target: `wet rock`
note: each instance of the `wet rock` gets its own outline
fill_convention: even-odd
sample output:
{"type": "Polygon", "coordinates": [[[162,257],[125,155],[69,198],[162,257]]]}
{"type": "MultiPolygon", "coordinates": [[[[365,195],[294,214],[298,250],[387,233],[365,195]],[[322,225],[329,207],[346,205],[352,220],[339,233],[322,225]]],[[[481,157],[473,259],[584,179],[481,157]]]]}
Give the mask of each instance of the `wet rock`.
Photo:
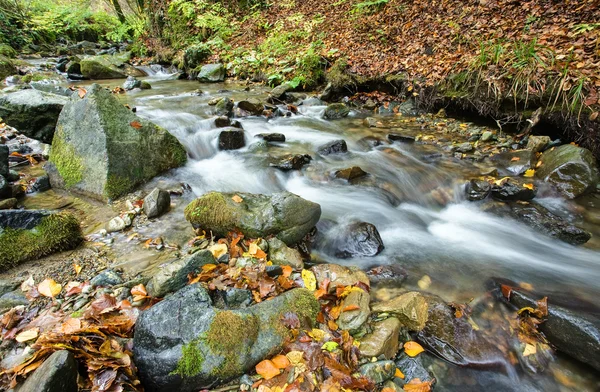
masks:
{"type": "Polygon", "coordinates": [[[119,232],[124,230],[132,225],[132,220],[128,213],[124,215],[116,217],[112,219],[107,223],[105,228],[108,233],[119,232]]]}
{"type": "Polygon", "coordinates": [[[485,199],[491,192],[491,186],[489,182],[482,180],[473,179],[468,182],[465,188],[468,201],[477,201],[485,199]]]}
{"type": "Polygon", "coordinates": [[[387,135],[388,140],[392,141],[398,141],[406,143],[412,143],[415,141],[415,137],[409,135],[405,135],[397,133],[391,133],[387,135]]]}
{"type": "Polygon", "coordinates": [[[0,297],[5,294],[14,290],[20,285],[19,282],[14,279],[9,280],[7,279],[0,279],[0,297]]]}
{"type": "Polygon", "coordinates": [[[2,80],[7,77],[11,75],[17,74],[17,70],[12,60],[6,56],[2,55],[0,55],[0,80],[2,80]]]}
{"type": "Polygon", "coordinates": [[[14,291],[8,292],[0,296],[0,314],[1,314],[14,307],[21,305],[28,306],[29,302],[23,293],[19,289],[14,291]]]}
{"type": "Polygon", "coordinates": [[[245,289],[232,288],[228,288],[224,290],[216,290],[214,293],[212,298],[214,303],[214,306],[220,309],[236,309],[245,308],[249,306],[253,303],[252,291],[245,289]]]}
{"type": "Polygon", "coordinates": [[[217,64],[208,64],[201,67],[199,74],[198,72],[197,80],[204,83],[224,82],[226,73],[224,65],[217,62],[217,64]]]}
{"type": "MultiPolygon", "coordinates": [[[[7,198],[9,199],[1,200],[0,201],[0,210],[4,210],[16,208],[18,204],[18,200],[15,198],[7,198]]],[[[1,199],[1,192],[0,190],[0,199],[1,199]]]]}
{"type": "Polygon", "coordinates": [[[272,238],[268,240],[269,249],[268,253],[269,255],[269,260],[275,265],[284,265],[290,266],[296,270],[300,270],[304,268],[304,264],[300,252],[297,250],[289,247],[282,241],[276,238],[272,238]]]}
{"type": "Polygon", "coordinates": [[[399,265],[395,264],[389,265],[383,265],[371,268],[365,272],[373,286],[377,286],[384,287],[382,286],[400,287],[407,278],[407,274],[406,270],[399,265]]]}
{"type": "Polygon", "coordinates": [[[16,390],[16,392],[78,392],[78,387],[77,381],[78,375],[78,366],[73,354],[66,350],[61,350],[55,352],[46,359],[42,365],[33,372],[16,390]]]}
{"type": "Polygon", "coordinates": [[[219,141],[218,145],[220,150],[234,150],[239,149],[245,146],[245,135],[242,129],[232,127],[228,127],[223,129],[219,135],[219,141]]]}
{"type": "Polygon", "coordinates": [[[136,325],[133,345],[136,363],[143,386],[149,392],[173,391],[190,392],[211,387],[217,379],[225,382],[253,369],[258,362],[279,352],[292,333],[281,323],[281,316],[289,311],[310,327],[321,307],[310,291],[303,289],[293,289],[271,300],[242,309],[222,310],[215,308],[206,290],[197,284],[189,285],[142,313],[136,325]]]}
{"type": "Polygon", "coordinates": [[[155,176],[169,169],[183,165],[187,159],[187,153],[177,139],[165,130],[148,121],[137,116],[121,104],[119,100],[108,91],[95,84],[90,86],[84,98],[74,95],[65,106],[58,121],[50,155],[50,164],[46,165],[53,189],[59,188],[77,192],[102,200],[114,199],[130,191],[155,176]]]}
{"type": "Polygon", "coordinates": [[[350,286],[360,284],[370,287],[370,283],[369,279],[365,273],[355,267],[347,267],[336,264],[320,264],[312,267],[311,270],[315,275],[317,281],[317,285],[320,286],[325,280],[329,281],[328,289],[329,293],[335,292],[336,288],[342,286],[350,286]]]}
{"type": "Polygon", "coordinates": [[[416,292],[408,292],[392,299],[386,301],[373,304],[372,309],[373,313],[391,313],[395,315],[403,326],[412,331],[421,331],[425,326],[428,319],[428,306],[427,301],[424,296],[416,292]]]}
{"type": "Polygon", "coordinates": [[[14,170],[9,170],[8,176],[5,178],[10,182],[20,181],[20,177],[19,173],[14,170]]]}
{"type": "Polygon", "coordinates": [[[219,116],[214,119],[214,126],[217,128],[222,128],[231,126],[231,120],[229,117],[225,116],[219,116]]]}
{"type": "Polygon", "coordinates": [[[216,235],[225,236],[228,232],[238,229],[251,238],[265,238],[270,235],[274,235],[288,245],[293,245],[299,241],[313,228],[320,218],[321,210],[319,205],[288,192],[276,193],[270,196],[257,194],[211,192],[190,203],[185,210],[185,217],[195,227],[201,227],[205,230],[211,230],[216,235]],[[235,196],[241,197],[242,201],[238,203],[231,198],[235,196]]]}
{"type": "Polygon", "coordinates": [[[332,120],[336,119],[340,119],[349,116],[350,110],[345,104],[341,103],[334,103],[327,106],[324,113],[324,118],[332,120]]]}
{"type": "Polygon", "coordinates": [[[0,115],[5,123],[19,130],[23,135],[50,144],[52,140],[60,113],[63,108],[68,102],[68,98],[58,95],[44,92],[33,89],[28,89],[16,92],[0,97],[0,115]]]}
{"type": "Polygon", "coordinates": [[[378,357],[382,355],[387,359],[393,359],[398,351],[399,347],[399,334],[401,325],[399,320],[393,317],[383,320],[372,324],[372,333],[365,335],[360,341],[360,345],[359,347],[361,355],[368,357],[378,357]]]}
{"type": "Polygon", "coordinates": [[[527,170],[532,168],[534,164],[535,156],[534,152],[530,150],[519,150],[515,151],[510,151],[497,154],[491,157],[490,160],[499,167],[507,171],[509,175],[517,176],[523,174],[527,170]]]}
{"type": "Polygon", "coordinates": [[[143,206],[144,212],[148,218],[154,218],[159,216],[167,212],[170,208],[171,199],[169,192],[158,188],[156,188],[144,198],[143,206]]]}
{"type": "Polygon", "coordinates": [[[453,148],[455,152],[456,151],[462,153],[468,153],[473,151],[474,149],[473,145],[469,142],[465,142],[458,145],[453,148]]]}
{"type": "Polygon", "coordinates": [[[506,181],[499,184],[493,184],[491,187],[491,194],[494,199],[502,201],[528,201],[534,198],[537,194],[537,190],[534,186],[533,189],[528,188],[520,184],[510,181],[506,181]]]}
{"type": "Polygon", "coordinates": [[[0,270],[27,260],[36,259],[60,251],[73,249],[82,241],[82,237],[79,222],[70,214],[62,212],[58,213],[41,210],[1,210],[0,215],[0,270]]]}
{"type": "Polygon", "coordinates": [[[494,134],[490,131],[484,131],[479,139],[480,141],[484,142],[488,142],[493,140],[494,136],[494,134]]]}
{"type": "Polygon", "coordinates": [[[51,186],[49,178],[47,175],[42,175],[44,176],[37,177],[33,183],[30,187],[30,192],[44,192],[51,189],[51,186]]]}
{"type": "Polygon", "coordinates": [[[184,52],[183,59],[184,66],[188,69],[194,69],[201,65],[201,63],[207,59],[210,56],[211,52],[210,48],[207,45],[201,44],[188,47],[184,52]]]}
{"type": "Polygon", "coordinates": [[[374,382],[374,383],[379,384],[384,382],[393,378],[396,370],[396,366],[394,362],[390,360],[380,361],[365,364],[359,367],[359,371],[360,373],[374,382]]]}
{"type": "Polygon", "coordinates": [[[91,279],[90,284],[94,287],[111,287],[123,283],[121,276],[115,271],[110,269],[106,269],[91,279]]]}
{"type": "Polygon", "coordinates": [[[527,150],[531,150],[533,153],[542,152],[546,149],[546,148],[552,141],[550,137],[548,136],[536,136],[533,135],[529,136],[528,141],[526,148],[527,150]]]}
{"type": "Polygon", "coordinates": [[[9,176],[9,163],[8,158],[9,154],[9,150],[8,146],[4,145],[0,145],[0,176],[7,177],[9,176]]]}
{"type": "Polygon", "coordinates": [[[252,98],[238,102],[238,108],[252,115],[261,115],[264,109],[264,106],[259,100],[252,98]]]}
{"type": "Polygon", "coordinates": [[[405,101],[399,105],[398,110],[399,113],[406,116],[417,116],[418,114],[417,104],[415,100],[412,98],[410,98],[405,101]]]}
{"type": "Polygon", "coordinates": [[[268,142],[285,142],[286,140],[285,135],[280,133],[260,133],[262,134],[257,134],[256,137],[259,137],[268,142]]]}
{"type": "Polygon", "coordinates": [[[599,175],[594,156],[589,150],[569,144],[545,151],[540,158],[542,164],[536,169],[536,176],[553,185],[564,196],[572,200],[585,192],[594,190],[599,180],[599,175]]]}
{"type": "Polygon", "coordinates": [[[50,93],[66,97],[70,97],[74,92],[74,91],[68,88],[52,83],[41,81],[39,82],[30,82],[30,85],[33,89],[48,93],[50,93]]]}
{"type": "Polygon", "coordinates": [[[370,294],[360,288],[355,288],[343,299],[341,305],[342,311],[336,321],[340,329],[345,329],[351,331],[357,331],[367,320],[370,314],[370,294]],[[358,308],[355,310],[343,310],[347,308],[358,308]]]}
{"type": "Polygon", "coordinates": [[[285,102],[287,97],[286,98],[287,93],[293,89],[292,86],[287,83],[284,83],[280,85],[275,87],[270,93],[269,100],[270,103],[275,103],[275,104],[283,102],[285,102]]]}
{"type": "Polygon", "coordinates": [[[366,117],[368,118],[363,119],[363,125],[366,127],[373,128],[377,127],[377,121],[375,118],[371,117],[366,117]]]}
{"type": "Polygon", "coordinates": [[[94,80],[107,79],[116,79],[125,78],[128,76],[145,76],[145,73],[139,70],[127,63],[131,57],[131,53],[127,52],[111,55],[108,54],[104,55],[92,56],[81,59],[79,63],[81,75],[85,78],[94,80]]]}
{"type": "Polygon", "coordinates": [[[486,340],[479,331],[475,331],[465,316],[459,318],[455,317],[455,309],[436,296],[428,296],[428,318],[424,329],[417,334],[417,340],[427,349],[439,357],[453,364],[460,366],[483,367],[505,367],[505,360],[501,352],[497,347],[496,343],[486,340]]]}
{"type": "Polygon", "coordinates": [[[334,227],[327,235],[324,247],[328,249],[334,255],[339,258],[367,257],[371,257],[376,255],[383,251],[384,245],[378,232],[375,226],[366,222],[353,222],[341,227],[334,227]]]}
{"type": "Polygon", "coordinates": [[[178,260],[172,261],[165,265],[161,266],[159,271],[151,277],[147,285],[148,294],[153,297],[163,297],[168,294],[177,291],[185,286],[188,282],[188,275],[193,272],[198,272],[204,264],[217,264],[212,254],[209,250],[201,250],[190,256],[178,260]]]}
{"type": "Polygon", "coordinates": [[[414,379],[419,379],[423,382],[424,381],[430,381],[434,380],[434,378],[425,367],[423,364],[421,355],[414,357],[409,357],[405,352],[401,352],[395,360],[396,367],[401,370],[405,377],[402,384],[407,383],[414,379]]]}
{"type": "Polygon", "coordinates": [[[318,147],[317,152],[321,155],[326,155],[344,153],[348,152],[346,142],[342,139],[338,139],[340,140],[335,140],[324,144],[318,147]]]}
{"type": "Polygon", "coordinates": [[[221,99],[214,105],[215,107],[215,114],[218,116],[224,116],[231,117],[233,116],[233,112],[234,104],[233,102],[230,98],[226,97],[221,99]]]}
{"type": "Polygon", "coordinates": [[[352,180],[366,176],[367,175],[369,175],[359,167],[357,166],[353,166],[353,167],[340,170],[339,170],[335,172],[335,177],[341,179],[343,179],[350,182],[352,180]]]}
{"type": "Polygon", "coordinates": [[[273,163],[270,163],[270,166],[286,171],[295,170],[300,170],[304,166],[310,163],[312,159],[311,155],[305,154],[298,154],[286,156],[273,163]]]}
{"type": "Polygon", "coordinates": [[[128,76],[125,82],[123,83],[122,88],[127,91],[132,90],[136,88],[140,88],[142,84],[142,81],[132,76],[128,76]]]}

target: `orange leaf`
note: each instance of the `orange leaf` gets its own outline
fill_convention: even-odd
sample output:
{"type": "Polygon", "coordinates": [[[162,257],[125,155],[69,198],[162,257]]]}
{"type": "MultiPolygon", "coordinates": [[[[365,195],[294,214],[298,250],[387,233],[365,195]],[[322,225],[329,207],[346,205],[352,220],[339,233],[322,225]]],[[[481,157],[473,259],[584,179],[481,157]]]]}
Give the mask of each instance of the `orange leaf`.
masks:
{"type": "Polygon", "coordinates": [[[146,296],[148,295],[147,290],[146,290],[144,285],[142,283],[131,288],[131,294],[134,296],[146,296]]]}
{"type": "Polygon", "coordinates": [[[357,310],[361,309],[360,308],[358,305],[354,304],[350,305],[349,305],[343,308],[342,312],[357,310]]]}
{"type": "Polygon", "coordinates": [[[430,392],[431,390],[431,386],[432,382],[424,381],[423,383],[419,378],[415,378],[403,386],[403,390],[405,391],[412,392],[430,392]]]}
{"type": "Polygon", "coordinates": [[[414,357],[424,351],[424,349],[421,345],[416,342],[412,341],[411,341],[404,343],[404,348],[407,355],[411,357],[414,357]]]}
{"type": "Polygon", "coordinates": [[[332,320],[328,320],[328,324],[327,322],[329,329],[331,329],[333,331],[337,331],[338,329],[338,325],[332,320]]]}
{"type": "Polygon", "coordinates": [[[396,368],[394,376],[395,377],[402,379],[405,379],[405,376],[400,369],[396,368]]]}
{"type": "Polygon", "coordinates": [[[524,184],[523,183],[523,187],[531,190],[534,190],[534,184],[528,183],[524,184]]]}
{"type": "Polygon", "coordinates": [[[520,157],[513,157],[511,160],[511,162],[519,161],[520,159],[520,157]]]}
{"type": "Polygon", "coordinates": [[[279,368],[270,360],[264,360],[256,365],[255,369],[258,375],[262,376],[266,381],[280,374],[279,368]]]}
{"type": "Polygon", "coordinates": [[[240,203],[244,200],[238,195],[234,195],[232,198],[233,201],[237,203],[240,203]]]}
{"type": "Polygon", "coordinates": [[[79,88],[78,89],[78,94],[80,98],[84,98],[87,92],[87,90],[81,87],[79,88]]]}
{"type": "Polygon", "coordinates": [[[280,354],[272,358],[271,360],[275,366],[279,369],[285,369],[288,365],[289,367],[290,363],[287,357],[283,355],[280,354]]]}
{"type": "Polygon", "coordinates": [[[136,129],[138,129],[142,128],[142,124],[138,121],[133,121],[129,124],[136,129]]]}
{"type": "Polygon", "coordinates": [[[289,277],[293,271],[292,267],[290,266],[282,266],[283,274],[284,277],[289,278],[289,277]]]}

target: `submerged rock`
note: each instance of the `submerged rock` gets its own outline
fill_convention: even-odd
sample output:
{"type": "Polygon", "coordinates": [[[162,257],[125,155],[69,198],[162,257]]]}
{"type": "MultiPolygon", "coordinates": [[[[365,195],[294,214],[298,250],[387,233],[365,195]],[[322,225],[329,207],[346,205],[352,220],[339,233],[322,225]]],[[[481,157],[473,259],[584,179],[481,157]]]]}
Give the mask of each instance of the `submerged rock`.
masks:
{"type": "Polygon", "coordinates": [[[150,392],[173,391],[191,392],[210,387],[218,380],[225,382],[253,369],[258,362],[279,352],[292,333],[281,323],[281,317],[287,313],[293,313],[310,328],[315,321],[316,316],[320,309],[319,304],[310,291],[303,289],[293,289],[271,300],[242,309],[232,310],[221,310],[214,307],[206,290],[197,284],[187,286],[143,313],[136,324],[134,339],[134,352],[139,373],[144,389],[150,392]]]}
{"type": "Polygon", "coordinates": [[[251,99],[239,101],[238,104],[238,108],[252,115],[261,115],[263,111],[264,107],[262,103],[258,100],[253,98],[249,98],[251,99]]]}
{"type": "Polygon", "coordinates": [[[18,392],[78,392],[78,387],[77,381],[78,377],[78,366],[73,354],[66,350],[61,350],[55,352],[46,359],[39,368],[36,369],[18,388],[18,392]]]}
{"type": "Polygon", "coordinates": [[[0,214],[0,268],[8,268],[26,260],[37,259],[55,252],[74,249],[83,240],[78,220],[68,213],[55,213],[50,211],[38,210],[2,210],[0,214]]]}
{"type": "Polygon", "coordinates": [[[324,113],[324,118],[332,120],[333,119],[339,119],[349,116],[350,110],[345,104],[341,103],[335,103],[327,106],[324,113]]]}
{"type": "Polygon", "coordinates": [[[144,212],[148,218],[153,218],[158,217],[168,211],[171,203],[170,192],[157,188],[156,187],[153,191],[144,198],[143,207],[144,212]]]}
{"type": "Polygon", "coordinates": [[[335,227],[327,233],[324,246],[331,253],[340,258],[367,257],[375,256],[384,250],[384,245],[379,233],[374,225],[366,222],[353,222],[349,224],[335,227]]]}
{"type": "Polygon", "coordinates": [[[541,164],[536,171],[536,176],[555,186],[562,195],[570,199],[573,199],[586,192],[594,190],[599,181],[599,175],[594,156],[589,150],[569,144],[545,151],[540,158],[541,164]]]}
{"type": "Polygon", "coordinates": [[[277,193],[270,196],[245,193],[229,193],[211,192],[190,203],[185,210],[185,217],[195,227],[200,227],[207,231],[211,230],[215,235],[224,236],[230,231],[239,230],[251,238],[266,237],[273,234],[288,245],[293,245],[299,241],[313,228],[320,218],[321,210],[319,205],[288,192],[277,193]],[[239,203],[232,199],[235,195],[243,200],[239,203]]]}
{"type": "Polygon", "coordinates": [[[219,139],[218,144],[220,150],[234,150],[239,149],[245,146],[245,137],[244,130],[242,129],[231,127],[227,127],[222,130],[219,135],[219,139]]]}
{"type": "Polygon", "coordinates": [[[234,105],[233,101],[229,98],[225,97],[220,99],[215,103],[215,113],[217,116],[221,116],[232,117],[233,115],[233,111],[234,105]]]}
{"type": "Polygon", "coordinates": [[[393,378],[396,370],[396,366],[394,362],[390,360],[380,361],[365,364],[359,367],[359,371],[362,375],[368,378],[378,385],[384,382],[393,378]]]}
{"type": "Polygon", "coordinates": [[[399,288],[407,278],[407,272],[404,268],[397,264],[392,264],[390,265],[382,265],[370,268],[366,273],[370,281],[373,286],[382,286],[380,287],[389,286],[399,288]]]}
{"type": "Polygon", "coordinates": [[[523,174],[527,170],[532,168],[534,164],[535,156],[534,152],[530,150],[520,150],[516,151],[510,151],[497,154],[491,157],[490,160],[501,168],[507,171],[507,174],[517,176],[523,174]]]}
{"type": "Polygon", "coordinates": [[[485,199],[491,192],[491,186],[489,182],[481,180],[472,179],[466,186],[466,193],[468,201],[477,201],[485,199]]]}
{"type": "Polygon", "coordinates": [[[411,143],[415,142],[415,137],[407,135],[405,135],[397,133],[391,133],[387,135],[388,140],[393,142],[394,141],[398,141],[406,143],[411,143]]]}
{"type": "Polygon", "coordinates": [[[261,138],[264,140],[268,142],[285,142],[286,138],[284,134],[278,133],[260,133],[262,134],[258,134],[255,136],[261,138]]]}
{"type": "Polygon", "coordinates": [[[163,297],[168,294],[176,291],[184,287],[188,282],[188,275],[199,271],[203,265],[210,264],[216,264],[216,261],[210,251],[206,250],[202,250],[190,256],[170,262],[160,267],[160,270],[150,278],[147,287],[148,294],[153,297],[163,297]]]}
{"type": "Polygon", "coordinates": [[[177,139],[165,130],[148,121],[137,116],[125,107],[108,91],[95,84],[88,89],[84,99],[74,94],[62,112],[58,121],[50,155],[50,165],[47,166],[53,188],[61,188],[81,193],[101,200],[114,199],[126,193],[155,176],[169,169],[183,165],[187,159],[187,153],[177,139]]]}
{"type": "Polygon", "coordinates": [[[419,355],[415,357],[409,357],[405,352],[401,352],[395,360],[396,367],[401,370],[405,377],[403,380],[403,384],[407,383],[414,379],[419,379],[423,382],[426,381],[430,381],[434,380],[434,378],[425,367],[423,363],[423,356],[419,355]]]}
{"type": "Polygon", "coordinates": [[[417,292],[409,292],[386,301],[373,304],[372,309],[373,313],[390,313],[394,314],[403,326],[412,331],[421,331],[425,326],[428,319],[428,304],[424,296],[417,292]]]}
{"type": "Polygon", "coordinates": [[[401,324],[397,318],[391,317],[381,321],[373,323],[372,328],[373,332],[364,336],[360,341],[360,345],[359,347],[361,355],[368,357],[378,357],[382,355],[387,359],[393,359],[398,351],[399,347],[399,336],[401,324]]]}
{"type": "Polygon", "coordinates": [[[68,102],[68,98],[58,95],[44,92],[33,89],[26,89],[0,97],[0,117],[9,125],[15,128],[26,136],[50,144],[52,140],[60,113],[63,108],[68,102]]]}
{"type": "Polygon", "coordinates": [[[201,67],[200,71],[197,76],[197,80],[201,82],[207,83],[224,82],[226,72],[223,64],[218,63],[216,64],[208,64],[201,67]]]}
{"type": "Polygon", "coordinates": [[[346,142],[342,139],[338,139],[340,140],[335,140],[324,144],[318,147],[318,153],[321,155],[326,155],[344,153],[348,151],[346,142]]]}
{"type": "Polygon", "coordinates": [[[276,162],[270,164],[270,166],[282,170],[286,171],[295,170],[300,170],[304,166],[310,163],[312,159],[311,155],[305,154],[297,154],[293,155],[285,156],[281,158],[276,162]]]}

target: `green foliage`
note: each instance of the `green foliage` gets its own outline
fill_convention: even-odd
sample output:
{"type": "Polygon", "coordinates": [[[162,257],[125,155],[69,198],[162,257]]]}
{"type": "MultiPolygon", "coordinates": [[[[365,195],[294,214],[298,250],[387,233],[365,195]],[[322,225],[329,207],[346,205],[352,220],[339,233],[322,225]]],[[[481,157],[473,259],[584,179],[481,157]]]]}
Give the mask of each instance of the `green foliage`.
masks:
{"type": "Polygon", "coordinates": [[[166,38],[174,48],[180,48],[193,42],[199,43],[218,38],[225,40],[230,37],[236,27],[231,22],[232,18],[230,12],[224,5],[219,2],[213,2],[206,0],[174,0],[169,5],[167,12],[170,22],[170,26],[169,36],[166,38]]]}
{"type": "Polygon", "coordinates": [[[368,1],[363,1],[356,4],[352,7],[351,13],[356,14],[369,14],[377,12],[381,10],[390,0],[366,0],[368,1]]]}

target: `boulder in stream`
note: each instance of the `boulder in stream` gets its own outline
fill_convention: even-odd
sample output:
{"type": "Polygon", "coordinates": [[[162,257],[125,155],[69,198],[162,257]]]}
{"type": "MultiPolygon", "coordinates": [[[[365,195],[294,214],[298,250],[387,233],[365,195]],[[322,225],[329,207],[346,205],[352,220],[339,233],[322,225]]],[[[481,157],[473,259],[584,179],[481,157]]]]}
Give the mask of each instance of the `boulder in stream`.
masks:
{"type": "Polygon", "coordinates": [[[250,99],[239,101],[237,107],[242,111],[251,115],[261,115],[264,109],[264,105],[257,99],[251,97],[250,99]]]}
{"type": "Polygon", "coordinates": [[[361,355],[368,357],[378,357],[382,355],[387,359],[393,359],[398,351],[399,347],[399,336],[401,324],[397,318],[393,317],[386,318],[387,319],[373,323],[372,328],[372,332],[361,338],[359,347],[361,355]]]}
{"type": "Polygon", "coordinates": [[[9,150],[8,146],[4,145],[0,145],[0,176],[2,176],[6,178],[9,177],[9,163],[8,158],[9,154],[9,150]]]}
{"type": "Polygon", "coordinates": [[[88,88],[86,95],[82,98],[77,95],[73,95],[62,111],[58,121],[47,168],[53,188],[60,188],[82,193],[100,200],[114,199],[126,193],[155,176],[167,170],[183,165],[187,158],[187,153],[177,139],[164,129],[144,119],[138,117],[124,106],[106,89],[94,84],[88,88]]]}
{"type": "Polygon", "coordinates": [[[370,223],[364,222],[353,222],[339,226],[335,226],[326,233],[323,246],[330,253],[339,258],[368,257],[375,256],[383,251],[384,245],[380,235],[376,227],[370,223]]]}
{"type": "Polygon", "coordinates": [[[105,79],[114,79],[125,78],[128,76],[145,76],[144,72],[127,63],[132,55],[128,52],[111,55],[110,54],[87,57],[82,59],[79,63],[81,75],[85,78],[94,80],[105,79]]]}
{"type": "Polygon", "coordinates": [[[148,218],[153,218],[158,217],[168,211],[170,207],[171,200],[169,192],[162,189],[156,188],[144,198],[143,206],[144,212],[148,218]]]}
{"type": "Polygon", "coordinates": [[[373,313],[391,313],[399,320],[401,325],[412,331],[421,331],[425,326],[428,319],[428,304],[424,296],[417,292],[409,292],[393,298],[389,300],[373,304],[372,309],[373,313]]]}
{"type": "Polygon", "coordinates": [[[245,146],[245,134],[243,129],[232,127],[225,127],[220,133],[218,142],[219,150],[234,150],[239,149],[245,146]]]}
{"type": "Polygon", "coordinates": [[[48,144],[52,142],[55,129],[61,111],[68,101],[67,97],[50,93],[43,92],[35,89],[26,89],[0,97],[0,117],[9,125],[17,129],[24,135],[48,144]]]}
{"type": "Polygon", "coordinates": [[[218,63],[214,64],[209,64],[202,66],[197,76],[197,80],[204,83],[208,83],[223,82],[225,78],[226,73],[225,68],[223,64],[218,63]]]}
{"type": "Polygon", "coordinates": [[[472,179],[467,184],[465,189],[468,201],[477,201],[485,199],[489,195],[491,191],[491,186],[489,182],[482,180],[472,179]]]}
{"type": "Polygon", "coordinates": [[[148,283],[147,288],[148,294],[153,297],[163,297],[168,294],[179,290],[185,286],[188,282],[188,274],[198,272],[204,264],[216,264],[215,259],[210,251],[206,250],[202,250],[184,258],[175,260],[161,266],[159,271],[153,275],[148,283]]]}
{"type": "Polygon", "coordinates": [[[232,117],[233,115],[233,111],[234,105],[233,101],[229,98],[225,97],[220,99],[215,103],[215,113],[217,116],[221,116],[232,117]]]}
{"type": "Polygon", "coordinates": [[[338,139],[324,144],[318,147],[318,153],[321,155],[326,155],[344,153],[348,151],[346,142],[342,139],[338,139]]]}
{"type": "Polygon", "coordinates": [[[324,113],[324,118],[332,120],[335,119],[339,119],[349,116],[350,110],[345,104],[341,103],[334,103],[327,106],[324,113]]]}
{"type": "Polygon", "coordinates": [[[532,184],[524,185],[526,184],[521,184],[515,181],[508,180],[500,183],[494,183],[491,187],[491,194],[494,199],[502,201],[528,201],[533,199],[537,193],[537,188],[532,184]]]}
{"type": "Polygon", "coordinates": [[[534,151],[530,150],[518,150],[516,151],[510,151],[501,153],[494,155],[490,158],[491,162],[492,162],[502,169],[505,170],[507,175],[512,175],[517,176],[522,174],[533,167],[535,159],[534,151]]]}
{"type": "Polygon", "coordinates": [[[285,171],[296,170],[300,170],[304,166],[308,164],[312,161],[312,157],[307,154],[298,154],[294,155],[288,155],[278,158],[276,162],[270,163],[270,166],[285,171]]]}
{"type": "Polygon", "coordinates": [[[2,55],[0,55],[0,80],[2,80],[11,75],[17,74],[17,70],[12,60],[6,56],[2,55]]]}
{"type": "Polygon", "coordinates": [[[266,237],[273,234],[288,245],[292,245],[301,240],[317,223],[321,214],[321,209],[319,205],[288,192],[276,193],[270,196],[258,194],[211,192],[200,197],[188,205],[185,210],[185,217],[195,227],[199,227],[216,235],[226,236],[229,231],[239,230],[250,238],[266,237]]]}

